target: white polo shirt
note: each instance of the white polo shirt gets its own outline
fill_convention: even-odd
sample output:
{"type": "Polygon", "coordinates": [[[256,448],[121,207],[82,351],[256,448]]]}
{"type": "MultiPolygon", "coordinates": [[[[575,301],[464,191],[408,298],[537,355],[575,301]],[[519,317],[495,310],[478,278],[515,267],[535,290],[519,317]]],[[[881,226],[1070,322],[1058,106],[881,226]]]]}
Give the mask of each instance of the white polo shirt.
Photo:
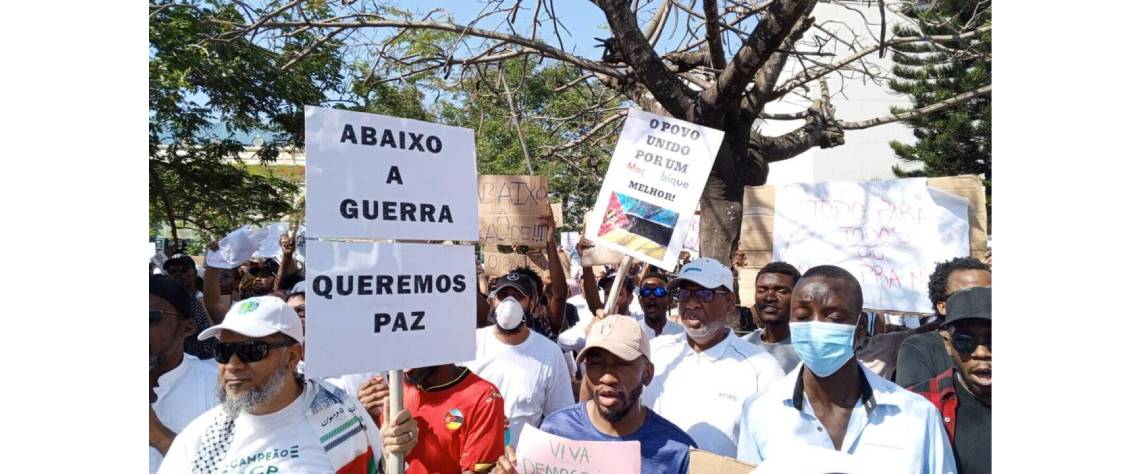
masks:
{"type": "MultiPolygon", "coordinates": [[[[910,473],[943,474],[956,472],[955,459],[938,411],[929,401],[877,375],[860,363],[858,364],[867,381],[859,403],[852,412],[840,452],[848,454],[861,466],[874,466],[875,471],[885,473],[910,473]]],[[[803,363],[765,393],[749,399],[745,404],[740,430],[737,459],[756,464],[784,452],[800,450],[807,446],[834,450],[834,445],[826,429],[815,415],[808,398],[803,392],[801,374],[803,363]]]]}
{"type": "MultiPolygon", "coordinates": [[[[197,417],[219,404],[217,391],[218,364],[212,360],[201,360],[189,354],[183,354],[182,362],[173,369],[158,378],[158,384],[154,390],[158,399],[152,404],[156,414],[161,423],[176,434],[181,432],[197,417]]],[[[164,456],[155,448],[150,447],[150,473],[157,473],[164,456]]]]}
{"type": "Polygon", "coordinates": [[[733,334],[729,328],[727,337],[716,345],[702,352],[695,352],[689,344],[685,333],[654,338],[650,342],[650,356],[655,369],[653,380],[641,395],[644,404],[685,431],[697,444],[700,449],[731,457],[735,455],[740,416],[744,401],[754,394],[765,391],[771,384],[785,375],[778,362],[771,354],[733,334]]]}

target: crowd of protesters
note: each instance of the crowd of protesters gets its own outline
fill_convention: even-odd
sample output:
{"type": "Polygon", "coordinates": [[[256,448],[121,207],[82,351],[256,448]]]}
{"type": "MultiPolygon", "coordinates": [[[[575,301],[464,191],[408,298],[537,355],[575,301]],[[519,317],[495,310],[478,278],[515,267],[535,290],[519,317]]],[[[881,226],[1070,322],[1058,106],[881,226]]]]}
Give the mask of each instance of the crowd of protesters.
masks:
{"type": "Polygon", "coordinates": [[[620,281],[611,269],[586,267],[574,275],[552,229],[547,236],[547,272],[518,267],[498,276],[480,272],[475,359],[428,367],[407,368],[401,391],[405,408],[393,418],[385,408],[392,388],[384,374],[354,374],[327,380],[304,377],[305,279],[293,240],[283,235],[279,257],[247,261],[233,268],[202,267],[187,255],[174,255],[152,269],[150,280],[150,472],[308,472],[369,473],[383,471],[385,454],[402,454],[408,473],[517,472],[516,449],[524,424],[575,441],[640,441],[642,473],[688,473],[691,447],[758,465],[827,451],[845,454],[869,473],[990,473],[991,278],[989,264],[965,256],[938,264],[928,281],[933,318],[918,327],[889,330],[882,314],[865,310],[859,280],[840,267],[827,265],[800,269],[780,261],[760,267],[754,281],[740,281],[739,260],[730,267],[710,258],[689,259],[676,270],[635,264],[620,281]],[[742,285],[755,285],[755,301],[740,301],[742,285]],[[616,306],[606,314],[604,302],[616,290],[616,306]]]}

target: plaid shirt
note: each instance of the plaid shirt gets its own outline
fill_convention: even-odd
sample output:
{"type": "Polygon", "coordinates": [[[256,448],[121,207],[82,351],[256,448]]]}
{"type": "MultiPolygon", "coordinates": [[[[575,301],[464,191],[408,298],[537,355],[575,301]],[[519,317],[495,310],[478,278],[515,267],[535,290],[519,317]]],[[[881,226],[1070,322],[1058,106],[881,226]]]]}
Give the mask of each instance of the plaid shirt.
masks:
{"type": "Polygon", "coordinates": [[[958,404],[958,397],[955,382],[955,370],[951,368],[925,382],[909,387],[909,390],[929,400],[938,410],[942,414],[942,419],[951,443],[954,441],[956,422],[956,415],[958,404]]]}

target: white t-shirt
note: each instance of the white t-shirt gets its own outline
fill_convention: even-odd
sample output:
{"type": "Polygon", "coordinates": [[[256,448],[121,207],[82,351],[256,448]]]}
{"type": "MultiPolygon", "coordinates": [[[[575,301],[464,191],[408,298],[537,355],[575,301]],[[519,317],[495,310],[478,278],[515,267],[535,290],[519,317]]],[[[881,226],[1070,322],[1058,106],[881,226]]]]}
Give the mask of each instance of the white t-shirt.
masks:
{"type": "MultiPolygon", "coordinates": [[[[157,386],[154,390],[158,398],[153,404],[154,411],[162,424],[175,433],[179,433],[199,416],[219,403],[216,391],[218,372],[218,365],[213,360],[202,360],[188,354],[183,354],[182,362],[173,369],[159,377],[157,386]]],[[[163,459],[162,453],[150,446],[150,474],[156,473],[163,459]]]]}
{"type": "MultiPolygon", "coordinates": [[[[232,441],[223,460],[217,465],[222,469],[218,474],[233,473],[245,473],[249,474],[275,472],[334,473],[334,468],[318,436],[307,416],[307,412],[316,394],[310,383],[305,383],[303,393],[289,405],[276,412],[258,416],[242,413],[235,418],[232,441]]],[[[191,472],[199,440],[221,410],[219,405],[195,419],[175,440],[164,461],[159,472],[163,474],[191,472]]],[[[379,432],[370,416],[360,416],[373,451],[378,460],[382,452],[379,432]]],[[[354,397],[348,397],[347,402],[361,414],[367,413],[354,397]]]]}
{"type": "Polygon", "coordinates": [[[501,342],[495,336],[496,326],[489,326],[477,330],[476,359],[463,364],[480,377],[495,385],[503,396],[505,413],[510,423],[510,441],[512,446],[517,446],[523,423],[538,427],[543,417],[574,403],[569,371],[562,352],[556,344],[532,331],[523,343],[513,346],[501,342]]]}
{"type": "MultiPolygon", "coordinates": [[[[577,325],[575,325],[562,332],[557,338],[559,346],[568,351],[576,351],[580,352],[585,346],[586,334],[586,327],[593,318],[580,319],[577,325]]],[[[639,321],[643,331],[646,333],[648,338],[652,340],[656,337],[679,334],[683,334],[685,331],[683,326],[667,318],[661,334],[657,336],[645,321],[643,313],[632,313],[630,316],[639,321]]]]}
{"type": "Polygon", "coordinates": [[[689,344],[685,334],[657,337],[650,341],[650,353],[655,372],[652,382],[643,392],[642,400],[644,404],[685,431],[701,449],[732,458],[736,455],[736,444],[743,404],[751,395],[764,392],[771,384],[784,376],[784,372],[775,358],[764,350],[739,338],[730,331],[727,337],[716,345],[702,352],[695,352],[689,344]]]}
{"type": "Polygon", "coordinates": [[[657,337],[669,335],[681,334],[685,332],[684,328],[682,325],[668,319],[667,314],[665,318],[665,323],[660,334],[656,334],[652,328],[645,321],[644,313],[640,312],[634,312],[631,307],[631,317],[638,320],[641,324],[642,329],[650,339],[657,337]]]}

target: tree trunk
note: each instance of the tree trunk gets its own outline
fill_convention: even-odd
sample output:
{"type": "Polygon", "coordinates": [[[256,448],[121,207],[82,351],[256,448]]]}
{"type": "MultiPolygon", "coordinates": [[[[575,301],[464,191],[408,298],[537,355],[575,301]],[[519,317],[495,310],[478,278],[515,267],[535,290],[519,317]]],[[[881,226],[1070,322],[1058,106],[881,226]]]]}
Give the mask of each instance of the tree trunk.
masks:
{"type": "Polygon", "coordinates": [[[749,128],[745,125],[727,120],[720,127],[725,133],[724,139],[718,153],[700,201],[700,255],[718,260],[727,266],[731,266],[732,256],[738,244],[742,213],[742,200],[745,177],[741,175],[738,165],[745,157],[749,135],[749,128]]]}

